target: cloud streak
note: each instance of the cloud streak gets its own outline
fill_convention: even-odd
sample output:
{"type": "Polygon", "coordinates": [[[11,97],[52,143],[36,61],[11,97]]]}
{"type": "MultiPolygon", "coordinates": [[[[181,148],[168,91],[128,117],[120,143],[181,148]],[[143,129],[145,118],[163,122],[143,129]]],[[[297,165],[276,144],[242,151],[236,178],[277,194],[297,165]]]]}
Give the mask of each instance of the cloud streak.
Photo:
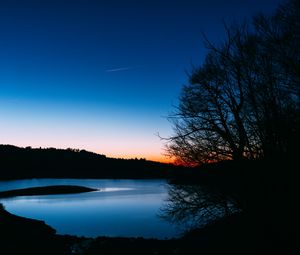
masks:
{"type": "Polygon", "coordinates": [[[133,66],[127,66],[129,67],[124,67],[109,69],[105,70],[105,72],[117,72],[130,70],[138,68],[133,66]]]}

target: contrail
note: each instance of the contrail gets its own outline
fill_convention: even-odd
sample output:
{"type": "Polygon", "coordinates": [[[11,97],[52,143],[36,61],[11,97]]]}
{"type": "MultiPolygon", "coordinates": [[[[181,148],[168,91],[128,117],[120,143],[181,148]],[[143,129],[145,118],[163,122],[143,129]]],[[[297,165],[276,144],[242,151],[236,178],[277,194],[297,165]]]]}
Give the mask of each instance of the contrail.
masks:
{"type": "Polygon", "coordinates": [[[116,72],[129,70],[138,68],[136,67],[123,67],[119,68],[109,69],[105,70],[105,72],[116,72]]]}

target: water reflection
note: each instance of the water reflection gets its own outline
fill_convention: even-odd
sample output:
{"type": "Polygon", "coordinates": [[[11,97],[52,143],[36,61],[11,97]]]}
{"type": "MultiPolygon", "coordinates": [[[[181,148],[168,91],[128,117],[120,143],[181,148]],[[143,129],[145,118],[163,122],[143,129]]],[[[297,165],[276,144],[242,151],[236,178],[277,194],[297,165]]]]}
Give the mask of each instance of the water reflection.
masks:
{"type": "Polygon", "coordinates": [[[98,191],[78,194],[35,196],[27,196],[3,199],[0,201],[9,212],[26,217],[43,220],[48,224],[57,230],[58,234],[68,234],[93,237],[98,236],[150,237],[159,238],[169,238],[177,236],[180,233],[177,227],[163,220],[157,216],[160,209],[168,194],[165,180],[83,180],[61,179],[42,179],[40,180],[27,180],[0,182],[0,189],[5,190],[20,188],[53,185],[79,185],[98,189],[98,191]]]}
{"type": "Polygon", "coordinates": [[[183,225],[186,230],[201,227],[217,219],[231,215],[239,210],[238,200],[232,195],[217,189],[202,185],[193,185],[171,184],[168,187],[168,196],[164,204],[160,210],[160,217],[172,223],[183,225]]]}
{"type": "Polygon", "coordinates": [[[112,192],[119,191],[130,190],[134,190],[134,188],[124,188],[112,187],[110,188],[102,188],[98,189],[99,191],[104,192],[112,192]]]}

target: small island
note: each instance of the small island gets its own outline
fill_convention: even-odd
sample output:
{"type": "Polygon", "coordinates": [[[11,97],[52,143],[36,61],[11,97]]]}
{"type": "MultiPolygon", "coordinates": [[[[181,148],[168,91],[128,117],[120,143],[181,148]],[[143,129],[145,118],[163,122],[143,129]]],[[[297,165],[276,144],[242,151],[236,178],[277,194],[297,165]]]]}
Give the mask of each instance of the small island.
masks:
{"type": "Polygon", "coordinates": [[[90,188],[81,186],[71,185],[53,185],[55,186],[35,187],[20,189],[18,189],[0,192],[0,198],[4,198],[18,196],[27,196],[44,195],[48,195],[67,194],[71,194],[89,192],[96,191],[97,189],[90,188]]]}

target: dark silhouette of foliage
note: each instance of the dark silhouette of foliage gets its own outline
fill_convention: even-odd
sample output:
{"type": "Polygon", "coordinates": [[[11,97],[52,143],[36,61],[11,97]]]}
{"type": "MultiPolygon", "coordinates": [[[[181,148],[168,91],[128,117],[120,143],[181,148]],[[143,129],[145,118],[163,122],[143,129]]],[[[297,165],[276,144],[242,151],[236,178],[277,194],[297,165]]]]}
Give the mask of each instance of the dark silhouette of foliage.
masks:
{"type": "Polygon", "coordinates": [[[108,158],[105,156],[83,150],[46,148],[32,148],[28,147],[24,148],[8,145],[0,145],[0,164],[1,166],[0,179],[13,179],[36,178],[134,178],[171,178],[170,173],[177,168],[174,165],[145,160],[108,158]]]}
{"type": "Polygon", "coordinates": [[[269,17],[260,15],[253,18],[253,25],[246,24],[229,27],[225,26],[227,34],[226,40],[221,44],[216,46],[205,40],[208,53],[203,64],[192,71],[189,77],[189,84],[183,87],[177,112],[170,118],[174,128],[174,135],[168,139],[167,151],[170,156],[174,156],[180,161],[186,164],[200,164],[231,159],[235,160],[252,159],[281,158],[293,156],[299,139],[300,113],[300,105],[299,68],[300,64],[299,43],[299,1],[292,1],[280,7],[274,15],[269,17]]]}

